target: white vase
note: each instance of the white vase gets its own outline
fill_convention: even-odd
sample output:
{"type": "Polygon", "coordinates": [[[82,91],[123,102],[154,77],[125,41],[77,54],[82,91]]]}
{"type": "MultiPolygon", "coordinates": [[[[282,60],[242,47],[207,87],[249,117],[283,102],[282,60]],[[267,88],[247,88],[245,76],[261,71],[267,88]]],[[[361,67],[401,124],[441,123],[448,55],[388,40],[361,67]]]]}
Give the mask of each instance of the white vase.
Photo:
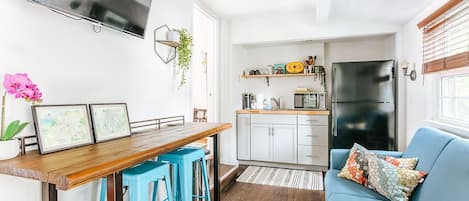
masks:
{"type": "Polygon", "coordinates": [[[173,31],[168,31],[167,34],[167,40],[172,42],[179,43],[180,41],[180,35],[178,31],[177,31],[171,30],[173,31]]]}
{"type": "Polygon", "coordinates": [[[20,149],[19,142],[17,139],[13,139],[13,140],[4,141],[0,141],[0,160],[7,160],[16,157],[20,153],[20,149]]]}

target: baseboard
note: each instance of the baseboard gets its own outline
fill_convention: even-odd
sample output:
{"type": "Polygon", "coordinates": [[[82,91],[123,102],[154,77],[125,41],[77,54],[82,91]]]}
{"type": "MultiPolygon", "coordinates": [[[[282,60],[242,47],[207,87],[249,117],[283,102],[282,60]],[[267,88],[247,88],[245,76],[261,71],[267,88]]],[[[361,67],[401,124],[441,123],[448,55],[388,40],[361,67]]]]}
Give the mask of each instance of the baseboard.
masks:
{"type": "Polygon", "coordinates": [[[228,165],[237,166],[238,164],[238,162],[237,161],[225,160],[220,160],[220,164],[224,164],[228,165]]]}
{"type": "Polygon", "coordinates": [[[244,161],[240,160],[239,163],[241,165],[253,166],[272,167],[282,168],[291,169],[305,170],[318,171],[327,171],[329,167],[325,166],[317,166],[305,165],[293,164],[273,163],[269,162],[251,161],[244,161]]]}
{"type": "MultiPolygon", "coordinates": [[[[220,180],[221,190],[224,191],[231,186],[231,184],[235,182],[237,177],[238,177],[241,170],[242,169],[238,166],[236,166],[233,168],[225,174],[226,175],[221,176],[220,180]]],[[[210,189],[211,187],[211,191],[213,191],[213,184],[211,184],[210,189]]]]}

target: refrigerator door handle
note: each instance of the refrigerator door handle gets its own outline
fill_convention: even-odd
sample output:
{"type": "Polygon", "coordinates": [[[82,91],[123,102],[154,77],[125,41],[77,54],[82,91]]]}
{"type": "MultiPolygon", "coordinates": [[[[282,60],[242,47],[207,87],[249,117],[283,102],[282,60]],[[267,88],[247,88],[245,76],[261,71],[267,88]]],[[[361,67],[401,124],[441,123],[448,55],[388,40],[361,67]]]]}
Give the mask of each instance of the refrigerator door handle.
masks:
{"type": "Polygon", "coordinates": [[[336,114],[336,108],[333,103],[332,108],[332,134],[335,138],[336,137],[338,136],[336,130],[337,123],[336,114]]]}

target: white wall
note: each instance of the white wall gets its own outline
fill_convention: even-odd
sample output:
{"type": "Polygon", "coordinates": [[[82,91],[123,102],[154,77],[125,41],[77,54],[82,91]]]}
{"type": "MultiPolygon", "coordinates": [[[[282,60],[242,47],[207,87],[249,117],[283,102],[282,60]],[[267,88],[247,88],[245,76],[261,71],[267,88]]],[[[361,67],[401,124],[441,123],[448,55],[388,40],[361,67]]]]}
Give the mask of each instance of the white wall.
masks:
{"type": "Polygon", "coordinates": [[[422,31],[418,29],[417,24],[423,19],[447,2],[447,0],[435,0],[433,3],[404,26],[402,30],[398,33],[401,52],[400,58],[416,64],[417,80],[413,82],[409,80],[406,81],[407,92],[406,107],[406,113],[407,125],[406,130],[407,142],[410,142],[417,129],[427,125],[425,121],[431,119],[431,107],[430,100],[432,100],[431,96],[431,91],[436,90],[430,83],[431,76],[424,76],[421,74],[422,70],[422,31]]]}
{"type": "Polygon", "coordinates": [[[316,14],[307,9],[303,11],[270,13],[266,14],[256,14],[233,19],[231,22],[231,28],[232,36],[231,40],[233,44],[241,44],[265,42],[288,41],[317,40],[334,39],[339,38],[359,36],[364,36],[395,33],[399,30],[400,26],[395,24],[379,23],[360,21],[329,21],[326,23],[315,23],[316,14]]]}
{"type": "Polygon", "coordinates": [[[234,45],[235,52],[232,56],[233,60],[232,64],[233,74],[231,79],[235,80],[234,94],[233,101],[239,110],[241,107],[241,93],[246,92],[258,94],[262,94],[266,97],[283,97],[282,107],[287,108],[292,108],[294,90],[298,87],[308,87],[318,91],[322,90],[319,79],[309,78],[270,78],[271,87],[267,86],[265,79],[242,79],[241,77],[243,70],[257,67],[261,67],[277,63],[286,63],[292,61],[303,61],[307,56],[312,55],[318,56],[317,65],[325,65],[327,76],[327,91],[331,92],[331,67],[333,62],[363,61],[395,59],[395,44],[394,35],[379,36],[332,40],[320,42],[283,42],[276,44],[244,45],[234,45]]]}
{"type": "MultiPolygon", "coordinates": [[[[235,118],[235,114],[233,114],[232,101],[232,95],[233,95],[229,89],[231,88],[233,83],[230,78],[231,72],[232,52],[232,47],[230,42],[231,38],[230,25],[229,21],[221,19],[220,22],[220,65],[221,67],[219,71],[220,79],[221,80],[219,89],[220,114],[220,121],[227,122],[233,122],[235,118]]],[[[236,155],[234,155],[232,150],[236,150],[236,146],[233,146],[233,142],[237,141],[236,140],[235,132],[236,128],[234,126],[233,129],[227,130],[224,134],[220,136],[220,142],[221,146],[220,157],[221,162],[225,164],[237,164],[236,159],[236,155]]]]}
{"type": "Polygon", "coordinates": [[[298,42],[296,43],[286,43],[262,45],[245,45],[241,47],[245,52],[241,53],[241,55],[236,55],[236,60],[245,62],[243,63],[233,65],[234,74],[232,78],[237,80],[237,85],[234,89],[234,101],[238,108],[242,109],[241,94],[246,93],[262,94],[264,98],[270,99],[272,97],[276,98],[281,97],[281,107],[290,109],[293,108],[293,94],[297,87],[304,87],[311,88],[316,91],[324,91],[320,84],[320,80],[309,77],[281,78],[270,78],[270,86],[267,86],[266,79],[242,79],[241,76],[246,69],[267,67],[272,64],[285,63],[296,61],[303,61],[308,56],[318,56],[317,65],[324,65],[324,43],[316,42],[298,42]]]}
{"type": "MultiPolygon", "coordinates": [[[[127,102],[131,121],[140,120],[149,118],[183,114],[189,117],[191,112],[190,103],[190,91],[189,84],[178,92],[172,65],[164,65],[153,52],[152,33],[153,29],[163,24],[168,24],[174,27],[185,27],[191,30],[193,1],[181,0],[164,1],[160,0],[153,0],[146,39],[144,40],[122,34],[118,32],[103,29],[99,34],[93,32],[91,25],[84,21],[77,21],[64,17],[44,8],[26,1],[12,0],[4,0],[0,9],[0,26],[3,27],[0,36],[0,74],[22,72],[29,73],[33,81],[37,83],[44,94],[44,104],[94,103],[99,102],[127,102]]],[[[33,201],[40,200],[40,184],[34,181],[4,176],[0,176],[0,192],[2,200],[17,201],[33,201]]],[[[96,184],[88,184],[68,192],[59,192],[59,199],[80,201],[95,200],[96,184]]],[[[31,114],[28,104],[8,98],[8,109],[7,116],[8,120],[20,119],[24,121],[31,121],[31,114]]],[[[28,135],[33,132],[31,125],[23,134],[28,135]]]]}
{"type": "MultiPolygon", "coordinates": [[[[261,93],[265,96],[284,97],[284,106],[291,107],[294,90],[299,86],[318,87],[319,83],[315,82],[310,78],[297,78],[271,79],[271,86],[267,87],[264,79],[241,79],[242,72],[245,68],[259,65],[259,66],[289,61],[297,59],[301,59],[309,55],[320,55],[319,64],[326,66],[327,76],[327,85],[330,92],[331,80],[331,66],[333,62],[395,59],[396,55],[395,39],[394,35],[387,35],[333,40],[313,42],[288,42],[282,41],[276,44],[240,45],[232,45],[227,50],[227,54],[230,56],[228,64],[224,64],[223,80],[229,80],[228,84],[223,86],[224,92],[222,99],[224,113],[223,117],[223,121],[231,122],[236,126],[236,118],[235,111],[242,108],[242,104],[241,93],[246,92],[257,93],[261,93]]],[[[222,142],[225,156],[224,160],[233,162],[236,161],[236,140],[235,129],[225,134],[226,138],[222,142]]],[[[405,144],[405,137],[402,137],[400,143],[405,144]]],[[[232,37],[236,33],[230,32],[232,37]]],[[[226,41],[225,44],[232,44],[226,41]]]]}

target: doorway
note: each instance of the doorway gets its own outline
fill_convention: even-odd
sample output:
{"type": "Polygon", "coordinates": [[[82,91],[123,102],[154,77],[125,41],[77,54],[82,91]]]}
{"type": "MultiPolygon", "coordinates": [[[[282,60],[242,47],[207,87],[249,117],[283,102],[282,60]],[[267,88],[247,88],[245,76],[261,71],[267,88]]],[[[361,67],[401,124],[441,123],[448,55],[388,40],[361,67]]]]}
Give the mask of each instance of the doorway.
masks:
{"type": "Polygon", "coordinates": [[[193,44],[192,83],[192,104],[193,108],[208,109],[207,117],[209,122],[215,122],[219,120],[218,110],[218,95],[217,91],[218,75],[218,41],[218,19],[204,10],[200,6],[196,5],[194,7],[193,22],[193,44]]]}
{"type": "MultiPolygon", "coordinates": [[[[220,122],[219,106],[220,108],[219,100],[222,100],[219,96],[219,85],[220,79],[219,72],[219,43],[219,19],[215,16],[205,10],[200,6],[196,4],[193,11],[193,38],[192,79],[192,89],[191,96],[193,108],[203,109],[207,109],[207,113],[206,115],[208,122],[220,122]]],[[[237,174],[238,167],[233,165],[221,163],[219,165],[221,187],[222,189],[230,184],[234,181],[237,174]]],[[[211,138],[208,138],[208,148],[213,147],[213,142],[211,138]]],[[[209,170],[210,175],[210,180],[214,182],[213,173],[214,172],[209,170]]],[[[223,157],[224,153],[224,149],[220,149],[220,156],[223,157]]],[[[207,158],[210,158],[214,156],[208,155],[207,158]]],[[[208,161],[213,164],[213,159],[208,161]]],[[[208,167],[212,167],[211,163],[208,167]]]]}

